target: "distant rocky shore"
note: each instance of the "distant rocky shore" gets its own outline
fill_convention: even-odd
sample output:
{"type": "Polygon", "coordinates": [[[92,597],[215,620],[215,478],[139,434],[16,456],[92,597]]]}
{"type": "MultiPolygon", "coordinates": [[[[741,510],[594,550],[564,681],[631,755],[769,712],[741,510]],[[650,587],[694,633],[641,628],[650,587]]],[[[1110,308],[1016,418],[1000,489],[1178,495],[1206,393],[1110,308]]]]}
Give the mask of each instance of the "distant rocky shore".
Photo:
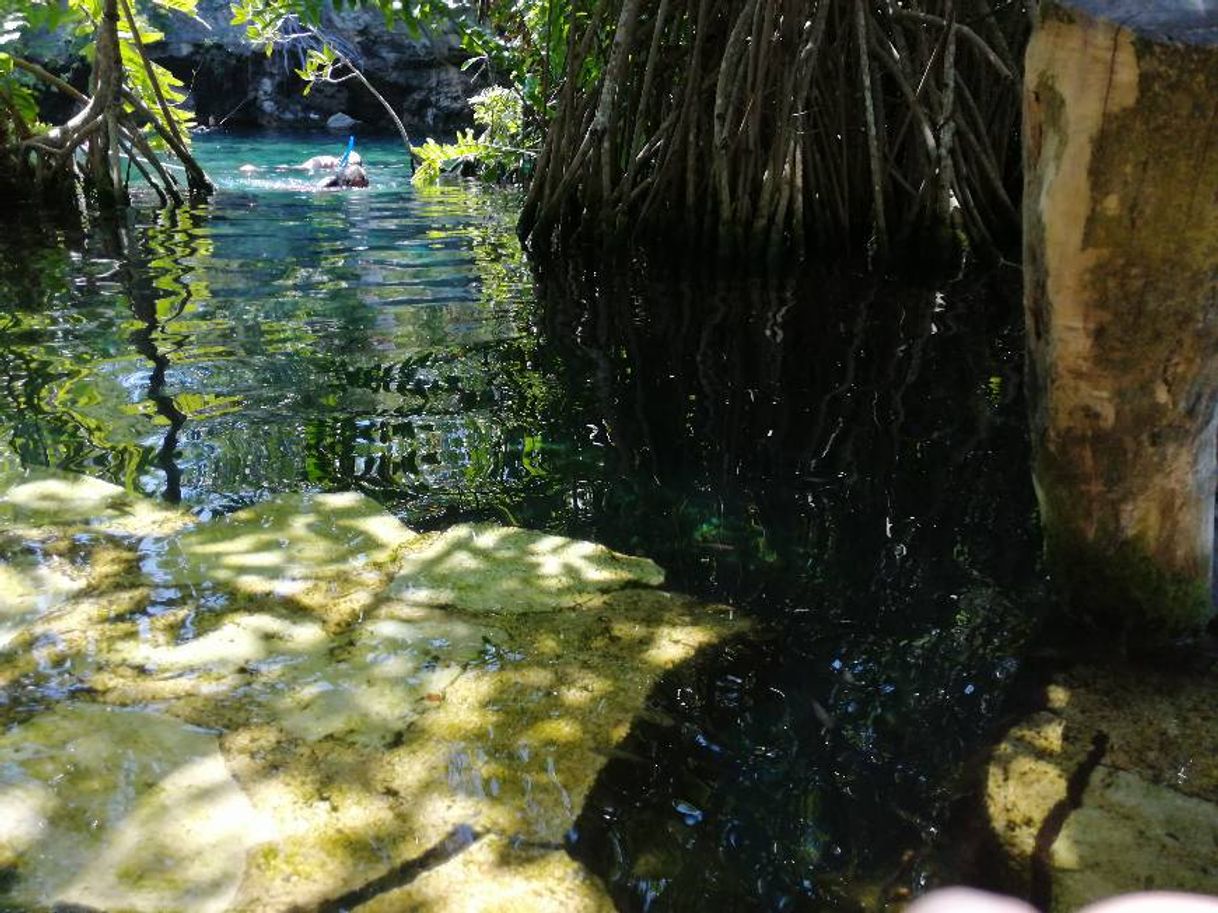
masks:
{"type": "MultiPolygon", "coordinates": [[[[302,63],[295,52],[279,49],[269,57],[246,40],[243,26],[233,26],[228,0],[199,0],[199,22],[174,13],[165,13],[165,39],[156,46],[157,60],[190,86],[195,113],[201,124],[224,122],[228,126],[322,126],[332,115],[343,113],[370,127],[390,129],[386,114],[374,98],[355,81],[334,85],[316,85],[307,96],[302,95],[302,83],[294,72],[302,63]]],[[[460,66],[465,56],[453,35],[411,36],[403,24],[387,30],[380,10],[365,8],[326,13],[322,25],[327,36],[343,43],[369,79],[396,109],[412,137],[446,136],[471,123],[467,99],[474,89],[460,66]]]]}
{"type": "MultiPolygon", "coordinates": [[[[164,39],[148,47],[153,58],[184,82],[189,91],[187,103],[203,126],[286,128],[324,127],[334,115],[343,114],[357,121],[354,129],[393,130],[383,107],[356,81],[316,85],[307,96],[302,94],[303,84],[294,71],[304,63],[299,51],[279,48],[270,56],[246,39],[244,26],[233,25],[229,0],[198,0],[198,19],[157,7],[153,24],[164,33],[164,39]]],[[[437,33],[413,36],[402,23],[388,29],[379,9],[365,8],[323,13],[322,31],[350,56],[399,114],[413,141],[427,136],[450,139],[457,130],[473,125],[467,98],[481,87],[460,67],[467,57],[453,34],[437,33]]],[[[85,66],[74,61],[59,36],[43,36],[37,55],[84,86],[85,66]]],[[[49,97],[47,102],[56,106],[64,101],[49,97]]]]}

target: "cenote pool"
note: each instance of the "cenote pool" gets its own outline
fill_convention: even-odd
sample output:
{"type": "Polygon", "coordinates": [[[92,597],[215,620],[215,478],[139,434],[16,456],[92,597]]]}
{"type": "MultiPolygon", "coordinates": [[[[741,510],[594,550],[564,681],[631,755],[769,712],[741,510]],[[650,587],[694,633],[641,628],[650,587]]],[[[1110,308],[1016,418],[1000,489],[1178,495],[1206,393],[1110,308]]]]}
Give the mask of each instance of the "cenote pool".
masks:
{"type": "MultiPolygon", "coordinates": [[[[356,192],[315,192],[307,175],[272,167],[342,150],[333,136],[198,136],[197,154],[221,190],[210,204],[166,213],[136,208],[122,225],[46,228],[19,215],[0,241],[0,449],[13,464],[83,472],[210,522],[286,495],[358,491],[423,533],[474,521],[519,526],[593,542],[654,561],[667,572],[666,589],[733,606],[754,626],[658,679],[567,830],[561,846],[604,880],[620,910],[879,910],[956,873],[968,854],[951,822],[963,789],[961,773],[1002,711],[1041,595],[1021,384],[1017,275],[997,273],[931,289],[833,275],[788,282],[666,277],[662,270],[530,269],[513,236],[517,193],[463,184],[415,190],[392,141],[361,143],[373,188],[356,192]]],[[[26,719],[38,688],[93,687],[60,675],[9,682],[0,705],[6,727],[26,719]]],[[[186,587],[162,586],[130,612],[134,623],[152,625],[200,597],[186,587]]]]}

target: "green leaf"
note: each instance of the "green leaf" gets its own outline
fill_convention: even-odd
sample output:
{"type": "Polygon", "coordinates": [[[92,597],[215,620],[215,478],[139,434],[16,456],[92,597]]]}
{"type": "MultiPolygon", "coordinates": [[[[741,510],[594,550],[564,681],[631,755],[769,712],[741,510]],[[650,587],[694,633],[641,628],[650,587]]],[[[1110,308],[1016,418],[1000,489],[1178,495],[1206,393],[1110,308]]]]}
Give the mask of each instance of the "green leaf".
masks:
{"type": "Polygon", "coordinates": [[[197,10],[197,0],[153,0],[154,4],[168,10],[172,10],[186,15],[192,18],[198,19],[197,10]]]}

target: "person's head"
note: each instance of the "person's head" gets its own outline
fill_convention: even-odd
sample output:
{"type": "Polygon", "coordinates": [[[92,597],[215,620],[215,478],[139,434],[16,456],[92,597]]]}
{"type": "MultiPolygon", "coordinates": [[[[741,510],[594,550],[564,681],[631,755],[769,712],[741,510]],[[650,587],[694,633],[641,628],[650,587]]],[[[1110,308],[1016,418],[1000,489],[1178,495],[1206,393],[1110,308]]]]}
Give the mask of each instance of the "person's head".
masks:
{"type": "Polygon", "coordinates": [[[324,188],[363,188],[369,186],[367,175],[363,168],[358,164],[348,164],[333,175],[322,181],[320,186],[324,188]]]}

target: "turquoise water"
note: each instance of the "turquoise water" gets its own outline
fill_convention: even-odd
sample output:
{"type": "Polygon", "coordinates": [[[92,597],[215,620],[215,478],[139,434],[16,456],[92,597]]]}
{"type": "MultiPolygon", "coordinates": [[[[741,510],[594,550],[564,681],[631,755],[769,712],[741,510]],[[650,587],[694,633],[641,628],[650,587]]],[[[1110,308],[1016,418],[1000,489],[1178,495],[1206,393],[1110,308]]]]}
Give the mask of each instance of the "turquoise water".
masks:
{"type": "Polygon", "coordinates": [[[1001,708],[1039,591],[1020,375],[1018,297],[1004,275],[926,289],[842,278],[781,283],[648,277],[637,271],[598,268],[534,276],[513,237],[517,192],[465,185],[412,189],[400,147],[388,140],[360,140],[371,188],[321,193],[303,173],[273,168],[343,151],[346,137],[206,134],[195,139],[198,155],[220,189],[211,203],[163,213],[137,207],[122,224],[21,229],[0,242],[0,441],[26,463],[75,469],[213,515],[289,490],[362,490],[420,529],[467,519],[496,519],[595,539],[662,563],[673,587],[737,605],[762,622],[757,639],[722,649],[689,686],[662,683],[586,807],[568,847],[606,879],[622,909],[872,910],[953,871],[944,832],[958,787],[956,774],[1001,708]]]}
{"type": "Polygon", "coordinates": [[[23,252],[4,257],[9,298],[19,305],[4,316],[6,372],[23,378],[21,393],[0,404],[16,448],[26,460],[101,474],[141,491],[208,510],[225,510],[288,486],[386,489],[406,484],[399,500],[423,518],[478,496],[482,466],[521,435],[493,418],[497,399],[513,381],[496,375],[525,364],[530,343],[520,304],[529,299],[529,278],[511,231],[514,197],[457,187],[412,192],[400,146],[362,143],[373,188],[355,191],[317,191],[301,173],[270,170],[345,145],[328,137],[202,138],[196,140],[198,155],[220,189],[212,204],[159,213],[136,213],[122,230],[90,231],[28,263],[23,252]],[[248,161],[268,169],[251,177],[237,170],[248,161]],[[498,353],[488,371],[486,351],[498,353]],[[36,402],[36,420],[24,408],[36,402]]]}

